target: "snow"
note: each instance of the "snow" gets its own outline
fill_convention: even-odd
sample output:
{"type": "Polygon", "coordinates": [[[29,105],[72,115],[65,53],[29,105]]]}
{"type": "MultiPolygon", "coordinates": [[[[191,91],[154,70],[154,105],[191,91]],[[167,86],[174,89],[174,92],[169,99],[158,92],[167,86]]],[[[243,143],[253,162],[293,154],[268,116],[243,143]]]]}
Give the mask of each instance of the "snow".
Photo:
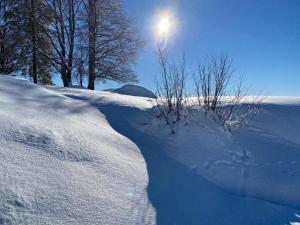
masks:
{"type": "Polygon", "coordinates": [[[208,225],[220,224],[225,225],[280,225],[300,223],[300,196],[299,192],[300,176],[300,142],[299,138],[300,120],[300,98],[288,98],[274,97],[266,99],[259,114],[245,127],[232,134],[226,132],[212,119],[200,114],[189,123],[177,124],[175,135],[171,134],[168,128],[152,116],[153,99],[149,97],[138,97],[103,91],[94,92],[81,89],[36,86],[25,81],[7,77],[0,77],[0,220],[0,224],[109,224],[208,225]]]}
{"type": "Polygon", "coordinates": [[[133,224],[151,224],[155,217],[155,211],[148,199],[146,188],[148,183],[148,177],[145,162],[137,146],[125,137],[119,134],[110,127],[103,114],[83,101],[75,100],[58,93],[29,83],[25,81],[1,77],[0,86],[0,167],[0,224],[133,224]]]}
{"type": "Polygon", "coordinates": [[[141,86],[130,84],[126,84],[128,85],[125,85],[120,88],[113,90],[112,92],[125,95],[137,96],[141,97],[152,98],[156,98],[155,94],[151,91],[141,86]]]}
{"type": "MultiPolygon", "coordinates": [[[[192,118],[193,123],[188,125],[182,124],[177,125],[175,135],[170,135],[168,141],[169,147],[167,151],[170,156],[208,180],[232,192],[268,200],[269,201],[287,204],[293,207],[300,207],[300,194],[299,190],[300,182],[300,116],[300,105],[298,105],[300,98],[277,98],[273,97],[267,99],[263,102],[259,113],[243,128],[231,134],[222,129],[210,118],[204,115],[200,115],[199,118],[192,118]]],[[[151,124],[148,129],[154,134],[158,136],[166,136],[167,131],[162,131],[162,127],[154,128],[151,124]]]]}

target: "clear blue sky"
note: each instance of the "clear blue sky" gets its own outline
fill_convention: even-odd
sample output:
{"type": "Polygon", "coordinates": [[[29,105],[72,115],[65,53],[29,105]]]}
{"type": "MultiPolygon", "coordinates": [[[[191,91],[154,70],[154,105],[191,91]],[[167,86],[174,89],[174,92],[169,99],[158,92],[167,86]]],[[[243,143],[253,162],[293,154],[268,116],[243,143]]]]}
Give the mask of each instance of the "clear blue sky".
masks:
{"type": "Polygon", "coordinates": [[[140,30],[142,38],[146,41],[146,46],[139,55],[135,70],[139,77],[140,84],[149,88],[153,88],[154,77],[158,70],[155,54],[155,42],[152,31],[150,28],[157,11],[167,9],[173,11],[178,21],[178,29],[168,45],[169,53],[175,58],[179,57],[184,52],[188,60],[193,66],[206,55],[223,51],[228,52],[234,61],[235,65],[246,78],[247,85],[252,85],[252,95],[262,91],[268,95],[281,95],[300,96],[300,0],[164,0],[123,0],[123,5],[130,16],[136,21],[136,25],[140,30]]]}
{"type": "MultiPolygon", "coordinates": [[[[221,52],[228,52],[240,74],[245,77],[246,85],[252,87],[250,94],[256,94],[290,96],[300,96],[300,0],[123,0],[123,5],[130,17],[134,19],[142,37],[146,44],[144,49],[139,53],[137,63],[133,68],[138,76],[141,85],[153,90],[155,77],[159,70],[157,65],[155,40],[152,28],[154,18],[159,10],[172,10],[178,22],[178,28],[168,44],[168,50],[173,59],[178,59],[184,52],[192,68],[207,55],[221,52]]],[[[104,84],[98,84],[96,89],[114,88],[122,85],[111,82],[104,84]]],[[[60,84],[61,80],[56,78],[55,83],[60,84]]]]}

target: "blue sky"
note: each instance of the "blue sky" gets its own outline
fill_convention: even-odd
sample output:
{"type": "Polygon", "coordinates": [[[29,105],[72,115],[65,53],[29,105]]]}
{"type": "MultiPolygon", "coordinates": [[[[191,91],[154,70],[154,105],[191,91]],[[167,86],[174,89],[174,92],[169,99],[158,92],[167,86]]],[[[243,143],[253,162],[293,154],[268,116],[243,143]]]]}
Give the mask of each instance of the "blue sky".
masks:
{"type": "Polygon", "coordinates": [[[153,88],[154,78],[158,71],[155,53],[155,39],[151,28],[155,15],[158,11],[167,9],[173,12],[178,22],[178,29],[170,39],[168,46],[169,53],[175,60],[184,52],[192,68],[207,55],[217,53],[221,51],[229,53],[239,71],[245,78],[247,86],[251,86],[251,94],[263,93],[267,95],[287,95],[300,96],[300,0],[164,0],[124,0],[123,5],[128,13],[135,21],[146,44],[145,48],[140,52],[139,57],[134,69],[139,77],[140,84],[149,88],[153,88]]]}
{"type": "MultiPolygon", "coordinates": [[[[300,0],[163,0],[123,0],[123,5],[130,17],[134,19],[141,36],[145,42],[145,48],[139,52],[137,62],[134,66],[134,70],[138,76],[141,85],[153,90],[155,77],[159,70],[157,63],[155,38],[152,27],[157,13],[162,10],[170,10],[175,16],[178,24],[177,29],[169,40],[168,47],[169,55],[175,60],[181,57],[184,52],[191,68],[195,68],[198,62],[210,54],[215,54],[221,52],[227,52],[233,60],[239,74],[243,75],[247,86],[251,86],[250,94],[278,95],[287,96],[300,96],[300,0]]],[[[109,82],[105,84],[98,84],[96,89],[115,88],[122,84],[109,82]]],[[[54,79],[59,83],[58,79],[54,79]]]]}

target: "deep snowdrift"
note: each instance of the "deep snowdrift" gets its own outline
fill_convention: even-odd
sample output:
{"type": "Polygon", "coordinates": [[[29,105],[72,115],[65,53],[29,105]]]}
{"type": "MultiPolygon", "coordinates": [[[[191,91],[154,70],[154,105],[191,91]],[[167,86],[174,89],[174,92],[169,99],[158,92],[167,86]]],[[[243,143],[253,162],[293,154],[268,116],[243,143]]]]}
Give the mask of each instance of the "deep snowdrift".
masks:
{"type": "Polygon", "coordinates": [[[223,131],[213,120],[208,120],[203,114],[193,125],[181,124],[175,135],[170,134],[169,129],[152,118],[151,108],[153,99],[130,96],[107,92],[93,92],[86,90],[58,88],[43,88],[24,81],[6,77],[0,77],[0,166],[0,224],[153,224],[166,225],[170,224],[229,225],[282,225],[300,222],[298,206],[300,205],[299,189],[300,179],[300,142],[299,138],[300,118],[300,98],[283,100],[278,98],[269,99],[258,116],[246,127],[231,135],[223,131]]]}

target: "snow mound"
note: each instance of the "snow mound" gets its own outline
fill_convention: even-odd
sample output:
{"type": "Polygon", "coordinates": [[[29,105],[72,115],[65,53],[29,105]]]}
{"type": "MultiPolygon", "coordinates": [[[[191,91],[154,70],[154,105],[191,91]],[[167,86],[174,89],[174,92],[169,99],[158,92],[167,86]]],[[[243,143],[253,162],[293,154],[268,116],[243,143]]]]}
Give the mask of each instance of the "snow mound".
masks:
{"type": "Polygon", "coordinates": [[[44,88],[24,80],[0,76],[0,219],[0,224],[20,224],[24,225],[51,224],[61,225],[66,224],[151,224],[155,217],[155,213],[148,199],[146,188],[148,183],[148,178],[145,162],[137,146],[128,139],[115,131],[98,108],[93,107],[84,100],[75,99],[58,92],[58,88],[52,87],[44,88]]]}
{"type": "Polygon", "coordinates": [[[156,98],[156,95],[151,91],[141,86],[137,85],[127,84],[129,85],[125,85],[120,88],[113,90],[112,92],[124,95],[136,96],[141,97],[152,98],[156,98]]]}

